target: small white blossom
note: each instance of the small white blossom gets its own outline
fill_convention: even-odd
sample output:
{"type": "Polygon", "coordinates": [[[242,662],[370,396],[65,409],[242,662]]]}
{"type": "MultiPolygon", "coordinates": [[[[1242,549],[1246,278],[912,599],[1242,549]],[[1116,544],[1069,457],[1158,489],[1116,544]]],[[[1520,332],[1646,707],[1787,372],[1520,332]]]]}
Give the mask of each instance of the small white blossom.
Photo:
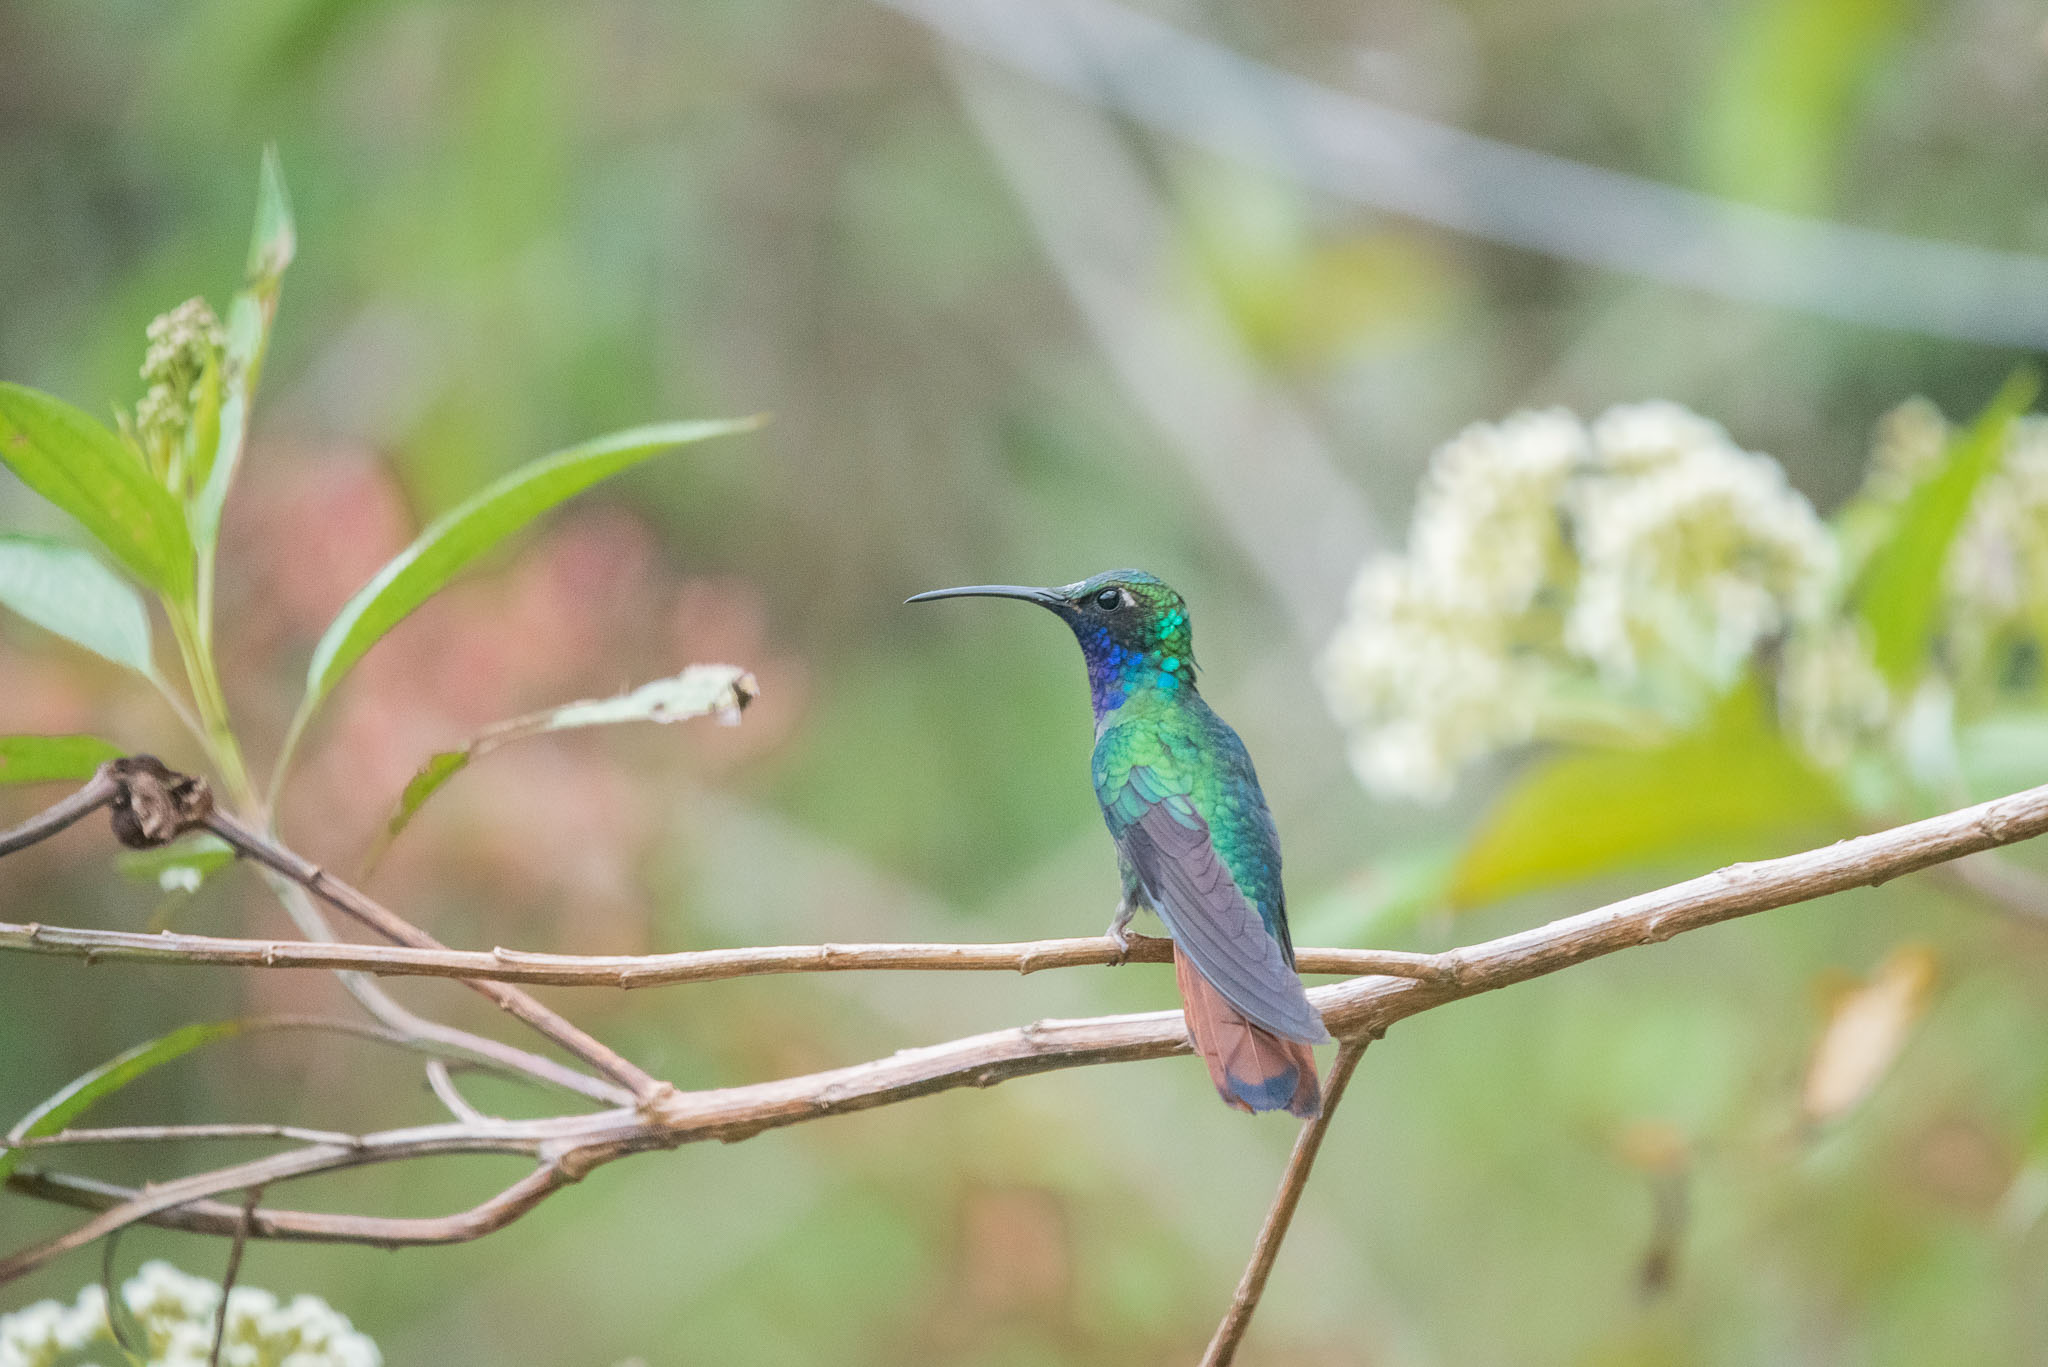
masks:
{"type": "Polygon", "coordinates": [[[1593,441],[1601,472],[1574,487],[1572,519],[1581,558],[1581,582],[1565,633],[1569,646],[1617,682],[1631,682],[1648,663],[1668,665],[1715,690],[1732,681],[1761,639],[1816,611],[1835,573],[1834,543],[1805,498],[1789,486],[1775,460],[1739,449],[1718,426],[1669,403],[1617,407],[1594,424],[1593,441]]]}
{"type": "Polygon", "coordinates": [[[1696,459],[1701,453],[1734,450],[1723,427],[1673,402],[1659,400],[1615,406],[1594,422],[1591,436],[1601,464],[1609,471],[1622,475],[1642,473],[1696,459]]]}
{"type": "Polygon", "coordinates": [[[1438,451],[1431,462],[1413,523],[1411,557],[1418,570],[1447,596],[1464,599],[1474,609],[1511,614],[1527,610],[1546,586],[1555,582],[1570,552],[1558,506],[1569,480],[1585,466],[1590,454],[1585,427],[1567,411],[1516,414],[1499,425],[1473,424],[1438,451]]]}
{"type": "Polygon", "coordinates": [[[1518,657],[1508,649],[1502,621],[1436,594],[1429,578],[1407,562],[1389,558],[1368,566],[1353,589],[1351,613],[1319,663],[1322,686],[1351,737],[1350,756],[1363,781],[1374,790],[1437,799],[1447,794],[1460,769],[1479,757],[1530,738],[1546,672],[1540,657],[1518,657]]]}
{"type": "Polygon", "coordinates": [[[154,450],[167,449],[181,438],[193,417],[194,392],[209,361],[218,356],[225,343],[225,331],[204,298],[191,299],[153,320],[146,329],[147,347],[140,374],[149,387],[135,410],[135,425],[146,446],[154,450]]]}
{"type": "Polygon", "coordinates": [[[2040,652],[2048,625],[2048,419],[2030,418],[2014,422],[2001,463],[1985,478],[1948,558],[1944,584],[1951,620],[1950,657],[1960,672],[1999,675],[2007,648],[2024,641],[2040,652]]]}
{"type": "Polygon", "coordinates": [[[147,348],[140,375],[146,382],[188,386],[196,379],[208,358],[224,345],[225,333],[205,298],[194,297],[152,320],[146,329],[147,348]]]}
{"type": "Polygon", "coordinates": [[[1780,712],[1789,730],[1813,759],[1829,768],[1845,765],[1861,748],[1882,738],[1893,712],[1893,700],[1885,678],[1877,667],[1865,636],[1856,621],[1844,620],[1799,631],[1788,643],[1779,677],[1780,712]]]}
{"type": "Polygon", "coordinates": [[[1950,426],[1938,408],[1929,400],[1917,396],[1902,403],[1881,417],[1877,425],[1864,489],[1869,494],[1888,501],[1897,501],[1939,462],[1951,435],[1950,426]]]}
{"type": "MultiPolygon", "coordinates": [[[[372,1341],[355,1330],[349,1320],[316,1296],[300,1295],[282,1307],[274,1294],[256,1287],[236,1287],[229,1295],[221,1358],[224,1367],[381,1367],[381,1355],[372,1341]]],[[[121,1289],[121,1298],[141,1331],[148,1367],[206,1367],[212,1352],[220,1288],[158,1260],[144,1265],[121,1289]]],[[[110,1362],[120,1357],[99,1286],[83,1289],[72,1307],[48,1300],[0,1319],[0,1367],[84,1367],[96,1359],[77,1356],[91,1349],[110,1362]]]]}

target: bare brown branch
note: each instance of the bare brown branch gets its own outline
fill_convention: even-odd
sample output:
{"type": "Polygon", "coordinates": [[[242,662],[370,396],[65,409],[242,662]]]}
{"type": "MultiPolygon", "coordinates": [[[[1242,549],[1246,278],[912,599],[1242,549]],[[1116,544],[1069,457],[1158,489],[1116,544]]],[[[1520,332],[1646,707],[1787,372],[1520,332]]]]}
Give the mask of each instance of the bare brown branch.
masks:
{"type": "Polygon", "coordinates": [[[530,1121],[468,1122],[408,1128],[355,1137],[344,1143],[317,1143],[255,1160],[152,1185],[61,1236],[0,1260],[0,1285],[30,1272],[64,1253],[190,1201],[335,1170],[443,1154],[486,1153],[531,1156],[576,1175],[588,1167],[563,1163],[559,1155],[593,1143],[608,1147],[617,1143],[617,1126],[636,1127],[635,1112],[622,1110],[603,1114],[530,1121]]]}
{"type": "Polygon", "coordinates": [[[1350,1080],[1369,1042],[1369,1035],[1344,1040],[1325,1081],[1323,1107],[1319,1115],[1302,1126],[1275,1197],[1256,1239],[1253,1253],[1230,1304],[1202,1358],[1202,1367],[1229,1367],[1261,1299],[1280,1248],[1288,1232],[1320,1148],[1350,1080]]]}
{"type": "Polygon", "coordinates": [[[492,1119],[476,1109],[459,1090],[445,1062],[439,1059],[429,1059],[425,1065],[425,1073],[430,1089],[457,1120],[478,1123],[487,1123],[492,1119]]]}
{"type": "Polygon", "coordinates": [[[213,1140],[287,1140],[300,1143],[354,1146],[361,1142],[358,1137],[342,1133],[285,1125],[254,1123],[222,1123],[216,1124],[170,1125],[67,1129],[51,1135],[21,1139],[14,1147],[29,1149],[67,1146],[213,1140]]]}
{"type": "Polygon", "coordinates": [[[0,831],[0,856],[5,856],[49,838],[88,815],[112,803],[120,790],[119,785],[109,772],[107,766],[103,766],[84,787],[16,827],[0,831]]]}
{"type": "MultiPolygon", "coordinates": [[[[393,1248],[466,1242],[501,1228],[574,1179],[552,1166],[542,1166],[471,1210],[444,1217],[379,1217],[269,1209],[252,1214],[248,1237],[285,1241],[334,1242],[393,1248]]],[[[137,1200],[141,1191],[83,1177],[24,1168],[8,1176],[5,1189],[52,1203],[102,1212],[137,1200]]],[[[240,1208],[202,1198],[145,1216],[139,1223],[218,1237],[232,1237],[241,1222],[240,1208]]]]}
{"type": "MultiPolygon", "coordinates": [[[[468,1213],[413,1225],[306,1215],[297,1226],[283,1212],[257,1212],[249,1222],[252,1237],[354,1238],[363,1242],[442,1242],[500,1228],[561,1184],[627,1154],[707,1139],[738,1140],[768,1129],[894,1103],[960,1086],[983,1086],[1055,1069],[1170,1055],[1188,1049],[1178,1011],[1047,1022],[902,1051],[889,1057],[793,1078],[693,1093],[670,1092],[634,1109],[525,1122],[471,1121],[363,1136],[357,1146],[316,1145],[119,1195],[84,1227],[0,1263],[0,1282],[107,1233],[142,1221],[232,1233],[240,1212],[211,1199],[225,1192],[333,1169],[437,1153],[513,1151],[541,1160],[535,1174],[468,1213]]],[[[1786,858],[1740,865],[1535,928],[1427,958],[1428,977],[1365,976],[1310,991],[1334,1035],[1355,1043],[1423,1010],[1725,920],[1866,885],[2048,832],[2048,785],[1966,809],[1786,858]]],[[[109,1195],[77,1179],[16,1174],[9,1188],[76,1203],[109,1195]]]]}
{"type": "MultiPolygon", "coordinates": [[[[1171,940],[1132,934],[1127,954],[1106,936],[1010,943],[833,944],[702,950],[637,956],[583,956],[498,949],[479,951],[326,942],[235,939],[168,933],[148,934],[0,922],[0,951],[38,952],[97,961],[362,971],[390,976],[425,976],[569,986],[640,988],[771,974],[871,970],[998,971],[1023,973],[1126,962],[1172,963],[1171,940]]],[[[1302,973],[1353,976],[1370,973],[1448,982],[1451,969],[1437,955],[1375,950],[1305,948],[1297,951],[1297,967],[1302,973]]]]}

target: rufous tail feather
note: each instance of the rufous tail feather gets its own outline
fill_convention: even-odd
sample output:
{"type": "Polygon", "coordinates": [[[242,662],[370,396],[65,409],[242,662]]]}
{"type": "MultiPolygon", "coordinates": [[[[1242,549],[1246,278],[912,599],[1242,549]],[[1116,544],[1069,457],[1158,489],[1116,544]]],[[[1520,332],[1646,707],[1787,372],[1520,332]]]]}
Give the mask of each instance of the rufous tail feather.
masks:
{"type": "Polygon", "coordinates": [[[1223,997],[1176,946],[1175,963],[1188,1032],[1225,1103],[1247,1112],[1285,1109],[1306,1120],[1319,1114],[1321,1099],[1315,1059],[1309,1045],[1277,1036],[1252,1023],[1223,997]]]}

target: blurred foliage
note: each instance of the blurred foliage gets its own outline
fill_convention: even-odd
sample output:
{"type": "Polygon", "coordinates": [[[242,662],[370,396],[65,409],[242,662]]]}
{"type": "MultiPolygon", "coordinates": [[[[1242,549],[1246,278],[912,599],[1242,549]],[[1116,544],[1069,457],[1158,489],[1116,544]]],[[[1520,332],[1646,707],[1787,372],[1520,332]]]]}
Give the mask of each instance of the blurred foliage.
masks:
{"type": "MultiPolygon", "coordinates": [[[[720,658],[753,670],[763,695],[735,731],[587,733],[522,743],[436,797],[380,867],[376,889],[451,942],[616,952],[754,942],[1087,934],[1108,918],[1114,867],[1086,789],[1086,701],[1065,640],[1022,617],[911,620],[906,592],[976,579],[1058,582],[1121,563],[1159,571],[1195,604],[1207,693],[1247,736],[1286,839],[1300,935],[1438,948],[1805,840],[1802,811],[1907,812],[2040,781],[2048,738],[2015,621],[1973,623],[2004,670],[1909,698],[1881,745],[1820,765],[1776,731],[1613,734],[1483,766],[1445,808],[1368,801],[1351,777],[1312,679],[1314,657],[1171,445],[1144,423],[1083,330],[922,33],[881,10],[752,3],[468,6],[439,0],[205,0],[186,6],[32,0],[0,8],[0,372],[104,427],[148,395],[134,372],[146,323],[196,293],[226,300],[223,343],[252,380],[271,301],[278,304],[247,461],[224,513],[215,617],[222,700],[265,773],[334,614],[431,521],[536,453],[672,414],[775,414],[741,459],[704,452],[627,475],[425,605],[367,652],[309,740],[281,821],[311,858],[351,868],[420,764],[496,721],[720,658]],[[278,296],[279,195],[247,258],[251,166],[273,137],[290,176],[297,256],[278,296]],[[1519,830],[1486,892],[1549,889],[1447,913],[1444,883],[1519,830]]],[[[1243,1360],[1388,1363],[2031,1362],[2048,1357],[2048,1081],[2039,930],[1924,877],[1725,927],[1425,1016],[1370,1052],[1243,1360]],[[1804,1085],[1851,999],[1896,1036],[1881,1078],[1816,1124],[1804,1085]]],[[[1195,1357],[1238,1271],[1291,1132],[1225,1114],[1187,1061],[1040,1079],[609,1169],[483,1244],[381,1259],[347,1248],[253,1247],[251,1281],[324,1295],[399,1361],[1183,1362],[1195,1357]]],[[[1206,299],[1395,529],[1432,449],[1477,416],[1669,397],[1777,457],[1847,551],[1885,543],[1891,504],[1851,518],[1874,426],[1909,393],[1969,415],[2014,368],[2008,354],[1694,297],[1368,215],[1126,130],[1153,169],[1172,236],[1159,278],[1206,299]]],[[[1829,0],[1666,6],[1388,3],[1211,10],[1229,43],[1339,86],[1549,152],[1844,221],[2012,250],[2048,250],[2037,149],[2048,130],[2048,58],[2034,6],[1829,0]]],[[[750,1081],[1040,1016],[1165,1006],[1171,984],[1135,970],[967,982],[852,974],[565,1000],[581,1022],[684,1086],[750,1081]]],[[[319,979],[61,967],[0,959],[0,1116],[11,1120],[95,1065],[197,1020],[346,1008],[319,979]]],[[[415,1124],[433,1105],[404,1061],[301,1039],[246,1037],[139,1078],[95,1118],[415,1124]]],[[[203,751],[128,670],[132,633],[61,647],[11,575],[0,630],[0,734],[97,735],[197,766],[203,751]]],[[[261,884],[231,869],[156,909],[80,834],[6,861],[7,904],[51,922],[283,934],[261,884]]],[[[431,1165],[308,1183],[307,1202],[427,1214],[477,1199],[489,1174],[431,1165]]],[[[235,425],[222,365],[187,385],[197,453],[235,425]]],[[[7,483],[0,525],[79,546],[64,517],[7,483]]],[[[199,1268],[218,1248],[152,1232],[123,1250],[199,1268]]],[[[184,519],[205,531],[214,461],[180,466],[184,519]]],[[[62,1214],[0,1197],[10,1243],[58,1228],[62,1214]]],[[[490,1030],[488,1009],[414,983],[405,999],[490,1030]]],[[[91,1271],[69,1262],[0,1298],[70,1295],[91,1271]]],[[[92,1172],[133,1180],[143,1157],[99,1151],[92,1172]]],[[[530,1099],[479,1083],[478,1104],[516,1115],[530,1099]]],[[[56,791],[4,788],[5,821],[56,791]]]]}

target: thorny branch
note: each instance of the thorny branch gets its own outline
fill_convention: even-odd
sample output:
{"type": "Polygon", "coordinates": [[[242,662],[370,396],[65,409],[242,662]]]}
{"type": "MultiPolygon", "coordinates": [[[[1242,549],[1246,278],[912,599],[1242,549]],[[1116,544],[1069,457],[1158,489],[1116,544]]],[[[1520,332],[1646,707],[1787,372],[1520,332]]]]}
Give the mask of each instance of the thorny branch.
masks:
{"type": "MultiPolygon", "coordinates": [[[[32,1168],[9,1176],[11,1191],[99,1212],[65,1236],[0,1260],[2,1283],[94,1239],[141,1222],[231,1237],[246,1225],[248,1237],[356,1242],[389,1247],[470,1240],[503,1226],[596,1166],[638,1152],[710,1139],[732,1142],[774,1128],[1062,1068],[1169,1056],[1189,1048],[1179,1011],[1068,1020],[1044,1020],[798,1077],[697,1092],[680,1092],[619,1060],[633,1093],[614,1109],[537,1121],[494,1120],[457,1105],[444,1076],[433,1083],[456,1117],[451,1123],[356,1136],[327,1136],[280,1154],[134,1190],[32,1168]],[[216,1197],[319,1172],[437,1153],[522,1153],[536,1164],[526,1176],[468,1212],[403,1220],[260,1208],[249,1213],[216,1197]]],[[[1303,950],[1303,970],[1365,973],[1309,994],[1342,1045],[1326,1118],[1363,1043],[1418,1012],[1718,922],[1863,886],[2048,832],[2048,785],[1805,853],[1730,868],[1497,939],[1426,956],[1303,950]]],[[[703,980],[740,974],[861,968],[1032,969],[1116,961],[1114,950],[1098,938],[995,946],[819,946],[609,959],[449,950],[377,903],[230,818],[208,811],[202,822],[242,852],[406,947],[401,949],[308,942],[261,942],[0,925],[0,948],[74,957],[438,974],[464,979],[593,1066],[606,1056],[575,1045],[589,1038],[507,983],[515,981],[627,985],[703,980]]],[[[1237,1298],[1212,1348],[1225,1362],[1255,1304],[1321,1137],[1306,1130],[1237,1298]]],[[[22,847],[121,797],[105,769],[86,789],[15,831],[0,833],[0,851],[22,847]]],[[[1161,950],[1141,939],[1130,958],[1151,961],[1161,950]]],[[[103,1132],[73,1132],[69,1142],[116,1138],[103,1132]]]]}

